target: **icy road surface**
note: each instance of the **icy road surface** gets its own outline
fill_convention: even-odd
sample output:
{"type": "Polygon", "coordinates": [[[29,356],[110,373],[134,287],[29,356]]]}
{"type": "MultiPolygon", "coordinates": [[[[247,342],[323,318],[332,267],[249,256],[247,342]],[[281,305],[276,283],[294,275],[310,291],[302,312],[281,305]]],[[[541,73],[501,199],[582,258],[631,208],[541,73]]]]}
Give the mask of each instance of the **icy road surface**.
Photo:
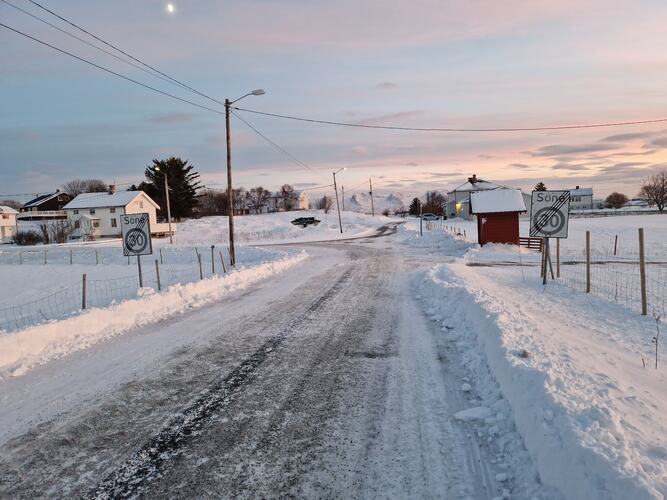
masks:
{"type": "Polygon", "coordinates": [[[481,443],[468,423],[455,420],[452,415],[470,406],[459,389],[463,382],[438,327],[424,316],[413,295],[418,271],[429,264],[393,249],[391,231],[384,231],[381,238],[302,246],[312,256],[300,268],[272,278],[213,305],[135,331],[40,367],[23,377],[7,381],[0,390],[0,497],[205,497],[295,497],[492,498],[503,494],[505,476],[491,469],[492,445],[481,443]]]}

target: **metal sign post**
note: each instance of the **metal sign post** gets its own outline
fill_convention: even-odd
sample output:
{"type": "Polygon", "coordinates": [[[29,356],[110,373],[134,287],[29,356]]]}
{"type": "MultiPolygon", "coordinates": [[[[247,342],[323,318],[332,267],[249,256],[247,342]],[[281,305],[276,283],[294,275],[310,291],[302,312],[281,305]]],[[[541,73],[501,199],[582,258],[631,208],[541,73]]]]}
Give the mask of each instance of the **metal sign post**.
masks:
{"type": "Polygon", "coordinates": [[[564,190],[562,191],[533,191],[531,207],[529,237],[543,237],[543,255],[542,274],[543,284],[546,284],[547,278],[547,264],[554,279],[550,253],[549,238],[567,238],[568,234],[569,212],[570,195],[569,191],[564,190]]]}
{"type": "Polygon", "coordinates": [[[131,256],[136,256],[138,269],[140,287],[143,287],[143,280],[140,256],[153,254],[149,218],[149,213],[138,213],[136,214],[126,214],[120,216],[123,242],[123,254],[129,258],[131,256]]]}

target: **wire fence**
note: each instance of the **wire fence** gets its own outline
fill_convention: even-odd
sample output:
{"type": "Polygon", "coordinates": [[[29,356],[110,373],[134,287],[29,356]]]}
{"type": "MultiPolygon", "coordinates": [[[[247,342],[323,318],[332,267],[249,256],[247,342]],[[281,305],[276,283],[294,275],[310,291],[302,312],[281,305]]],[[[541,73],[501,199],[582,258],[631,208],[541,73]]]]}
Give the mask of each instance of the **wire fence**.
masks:
{"type": "MultiPolygon", "coordinates": [[[[589,279],[590,283],[590,293],[622,305],[638,312],[642,312],[642,296],[641,267],[638,253],[634,254],[629,252],[622,255],[592,250],[590,260],[590,278],[588,269],[586,249],[581,250],[562,250],[560,254],[560,275],[557,279],[561,284],[578,291],[587,292],[589,279]]],[[[653,255],[645,257],[645,282],[647,314],[667,321],[667,260],[664,256],[653,255]]]]}
{"type": "MultiPolygon", "coordinates": [[[[101,279],[89,279],[85,273],[86,269],[75,278],[59,285],[58,289],[34,300],[24,300],[19,303],[0,308],[0,333],[8,333],[49,321],[63,319],[80,313],[85,309],[93,307],[105,307],[140,296],[140,285],[136,257],[130,257],[129,262],[133,267],[129,267],[125,276],[101,279]]],[[[226,247],[181,247],[164,249],[152,256],[142,258],[142,279],[144,288],[151,288],[158,292],[172,285],[190,283],[224,274],[230,270],[228,253],[226,247]]],[[[72,249],[73,264],[83,263],[102,266],[127,262],[128,258],[123,256],[119,249],[105,248],[97,251],[97,259],[90,249],[72,249]]],[[[51,249],[47,252],[47,261],[32,262],[30,258],[35,256],[35,252],[23,251],[22,264],[41,264],[48,270],[50,265],[70,264],[70,249],[51,249]]],[[[244,247],[242,255],[237,255],[237,264],[263,260],[258,254],[269,255],[270,251],[244,247]]],[[[3,253],[5,264],[18,256],[3,253]]]]}

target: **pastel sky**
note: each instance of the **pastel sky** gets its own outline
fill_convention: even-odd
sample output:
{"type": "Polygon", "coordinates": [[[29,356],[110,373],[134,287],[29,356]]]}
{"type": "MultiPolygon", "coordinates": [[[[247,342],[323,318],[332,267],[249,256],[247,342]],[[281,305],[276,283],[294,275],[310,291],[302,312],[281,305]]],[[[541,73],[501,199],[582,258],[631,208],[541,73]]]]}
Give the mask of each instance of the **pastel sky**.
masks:
{"type": "MultiPolygon", "coordinates": [[[[218,99],[235,98],[255,88],[265,88],[266,95],[244,99],[242,106],[264,111],[346,122],[423,127],[520,127],[667,118],[667,3],[663,0],[460,0],[336,0],[179,0],[172,14],[161,0],[41,0],[41,3],[172,76],[218,99]]],[[[235,185],[275,187],[286,182],[301,188],[330,184],[332,170],[349,167],[339,178],[348,191],[363,190],[370,175],[378,191],[416,193],[429,189],[448,190],[472,175],[529,190],[541,179],[551,188],[592,186],[599,198],[616,189],[634,197],[643,178],[667,166],[667,124],[538,133],[425,133],[339,128],[243,114],[245,119],[316,172],[288,161],[236,118],[232,120],[235,185]]],[[[225,177],[224,118],[142,89],[0,28],[0,195],[46,192],[75,177],[93,177],[123,185],[141,180],[144,167],[155,157],[182,156],[196,166],[205,185],[221,187],[225,177]]],[[[1,2],[0,21],[135,79],[206,105],[214,105],[71,39],[1,2]]],[[[7,0],[68,30],[73,30],[25,0],[7,0]]]]}

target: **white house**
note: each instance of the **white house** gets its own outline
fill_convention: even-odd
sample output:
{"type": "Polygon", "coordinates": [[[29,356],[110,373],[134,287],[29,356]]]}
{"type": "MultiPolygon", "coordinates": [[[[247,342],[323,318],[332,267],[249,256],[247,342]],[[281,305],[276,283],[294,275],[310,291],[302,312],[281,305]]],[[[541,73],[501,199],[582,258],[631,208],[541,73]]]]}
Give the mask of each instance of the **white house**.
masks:
{"type": "Polygon", "coordinates": [[[578,186],[575,187],[577,188],[569,190],[570,194],[570,210],[590,210],[594,208],[593,201],[593,188],[581,188],[578,186]]]}
{"type": "Polygon", "coordinates": [[[144,191],[124,191],[116,192],[114,186],[110,186],[109,192],[85,193],[79,195],[64,207],[68,220],[72,221],[74,228],[73,238],[81,237],[91,239],[102,237],[121,237],[121,226],[119,217],[124,214],[141,213],[148,213],[151,230],[151,234],[168,234],[168,224],[158,224],[156,214],[160,208],[144,191]]]}
{"type": "Polygon", "coordinates": [[[10,207],[6,206],[0,205],[0,243],[3,243],[12,241],[16,233],[17,225],[17,216],[18,212],[10,207]]]}
{"type": "MultiPolygon", "coordinates": [[[[470,197],[472,193],[477,192],[501,189],[512,189],[510,188],[477,178],[476,173],[471,176],[473,177],[469,177],[467,182],[447,193],[446,213],[448,218],[459,217],[469,219],[473,218],[470,208],[470,197]]],[[[530,214],[531,204],[531,194],[521,192],[523,200],[527,210],[526,214],[530,214]]]]}
{"type": "MultiPolygon", "coordinates": [[[[281,194],[279,192],[267,198],[266,207],[266,212],[277,212],[286,210],[285,201],[281,194]]],[[[306,210],[310,208],[310,199],[308,193],[304,191],[294,191],[294,202],[292,210],[306,210]]]]}

